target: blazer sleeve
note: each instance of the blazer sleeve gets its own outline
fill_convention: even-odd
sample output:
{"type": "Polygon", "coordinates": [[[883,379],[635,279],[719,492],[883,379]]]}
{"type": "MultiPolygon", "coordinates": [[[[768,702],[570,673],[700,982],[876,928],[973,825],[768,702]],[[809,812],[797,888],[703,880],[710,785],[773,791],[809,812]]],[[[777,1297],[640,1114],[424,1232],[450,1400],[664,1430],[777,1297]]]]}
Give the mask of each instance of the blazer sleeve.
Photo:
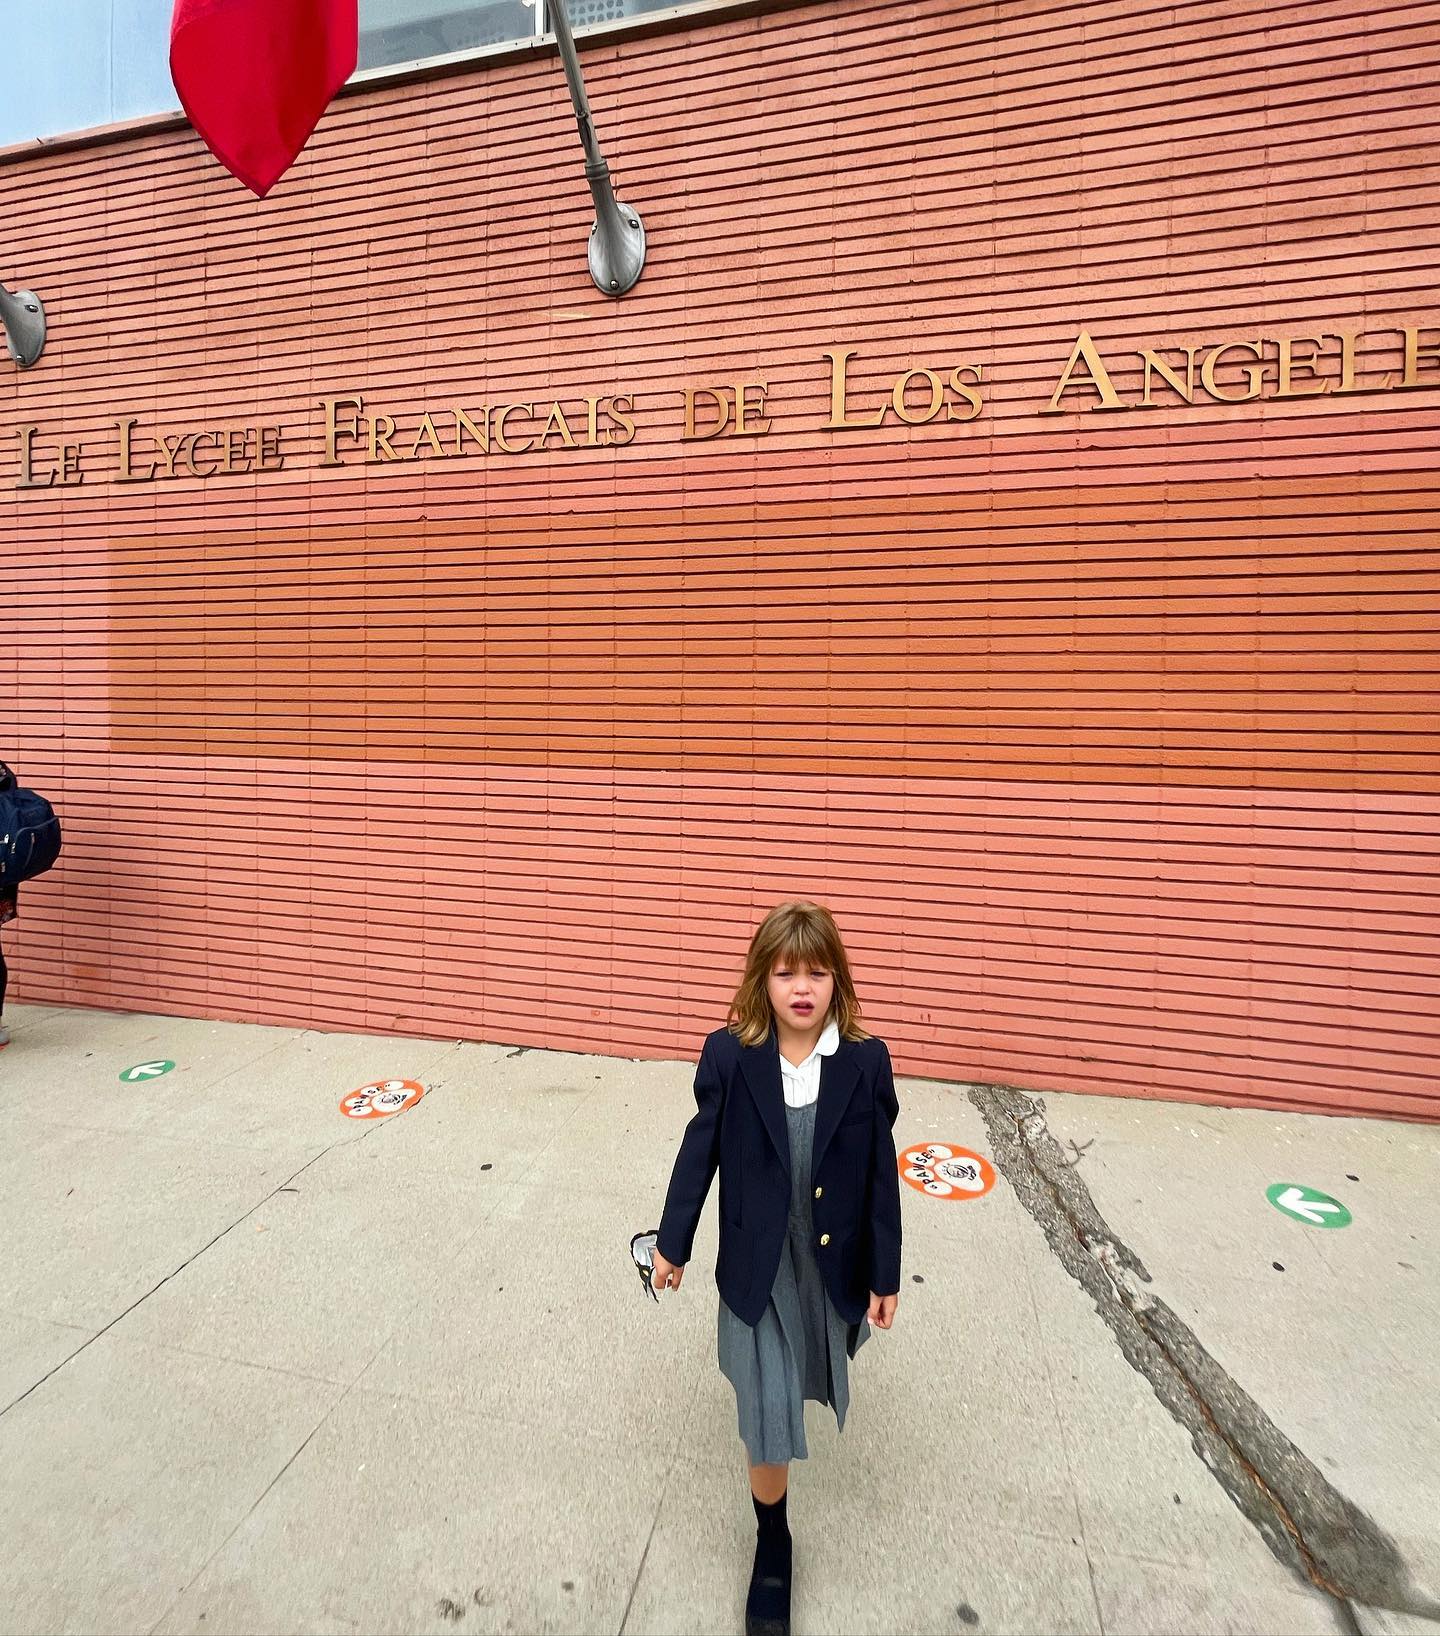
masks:
{"type": "Polygon", "coordinates": [[[899,1112],[888,1048],[880,1041],[881,1057],[875,1090],[875,1113],[872,1130],[871,1257],[869,1288],[874,1295],[898,1294],[900,1287],[901,1238],[900,1187],[896,1152],[892,1131],[899,1112]]]}
{"type": "Polygon", "coordinates": [[[684,1266],[690,1258],[701,1212],[718,1165],[724,1087],[710,1042],[706,1041],[696,1071],[693,1090],[698,1108],[686,1127],[671,1176],[656,1245],[662,1255],[675,1266],[684,1266]]]}

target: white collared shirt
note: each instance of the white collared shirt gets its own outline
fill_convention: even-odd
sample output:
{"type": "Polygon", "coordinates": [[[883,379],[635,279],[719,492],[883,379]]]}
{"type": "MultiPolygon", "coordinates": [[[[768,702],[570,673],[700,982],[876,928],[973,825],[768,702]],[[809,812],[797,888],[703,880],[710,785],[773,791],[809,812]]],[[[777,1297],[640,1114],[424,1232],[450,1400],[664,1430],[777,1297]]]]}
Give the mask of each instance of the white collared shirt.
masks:
{"type": "Polygon", "coordinates": [[[821,1070],[821,1058],[830,1056],[837,1050],[840,1039],[837,1024],[832,1019],[824,1028],[813,1051],[799,1065],[792,1065],[782,1054],[780,1058],[784,1099],[787,1105],[793,1107],[804,1107],[818,1100],[821,1070]]]}

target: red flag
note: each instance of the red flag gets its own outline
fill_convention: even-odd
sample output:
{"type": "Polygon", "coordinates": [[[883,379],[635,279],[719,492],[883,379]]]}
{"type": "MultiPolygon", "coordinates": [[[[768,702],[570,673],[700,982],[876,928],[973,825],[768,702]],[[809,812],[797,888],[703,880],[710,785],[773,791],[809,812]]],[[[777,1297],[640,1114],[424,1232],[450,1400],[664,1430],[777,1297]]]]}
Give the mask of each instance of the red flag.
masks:
{"type": "Polygon", "coordinates": [[[175,0],[171,31],[170,62],[172,78],[188,118],[219,161],[258,196],[263,197],[289,167],[309,137],[331,99],[357,67],[358,0],[175,0]]]}

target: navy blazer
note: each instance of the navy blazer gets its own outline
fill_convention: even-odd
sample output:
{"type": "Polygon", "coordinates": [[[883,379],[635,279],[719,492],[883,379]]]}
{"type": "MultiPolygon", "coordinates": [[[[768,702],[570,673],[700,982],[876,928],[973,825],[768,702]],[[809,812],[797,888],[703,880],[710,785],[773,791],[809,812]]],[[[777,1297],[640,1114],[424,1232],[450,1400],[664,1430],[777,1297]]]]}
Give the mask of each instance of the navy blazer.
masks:
{"type": "MultiPolygon", "coordinates": [[[[701,1210],[718,1166],[720,1222],[716,1280],[721,1296],[736,1315],[753,1327],[764,1313],[775,1280],[787,1230],[791,1186],[789,1142],[776,1031],[760,1045],[746,1048],[724,1027],[706,1038],[693,1085],[698,1109],[686,1128],[673,1171],[658,1235],[659,1253],[678,1267],[689,1262],[701,1210]]],[[[881,1040],[841,1041],[836,1051],[822,1061],[812,1160],[815,1253],[829,1296],[841,1317],[854,1326],[865,1316],[871,1292],[888,1296],[899,1292],[901,1237],[899,1178],[892,1128],[899,1113],[888,1050],[881,1040]]]]}

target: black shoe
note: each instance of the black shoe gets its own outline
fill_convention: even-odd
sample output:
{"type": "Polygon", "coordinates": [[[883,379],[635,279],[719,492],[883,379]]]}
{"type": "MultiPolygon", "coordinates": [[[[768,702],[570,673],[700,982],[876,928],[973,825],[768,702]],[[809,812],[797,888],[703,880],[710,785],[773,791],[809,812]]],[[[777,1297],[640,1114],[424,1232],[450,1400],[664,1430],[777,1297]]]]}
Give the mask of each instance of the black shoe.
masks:
{"type": "Polygon", "coordinates": [[[790,1618],[792,1554],[789,1533],[779,1538],[758,1541],[746,1607],[746,1636],[790,1636],[790,1618]]]}

